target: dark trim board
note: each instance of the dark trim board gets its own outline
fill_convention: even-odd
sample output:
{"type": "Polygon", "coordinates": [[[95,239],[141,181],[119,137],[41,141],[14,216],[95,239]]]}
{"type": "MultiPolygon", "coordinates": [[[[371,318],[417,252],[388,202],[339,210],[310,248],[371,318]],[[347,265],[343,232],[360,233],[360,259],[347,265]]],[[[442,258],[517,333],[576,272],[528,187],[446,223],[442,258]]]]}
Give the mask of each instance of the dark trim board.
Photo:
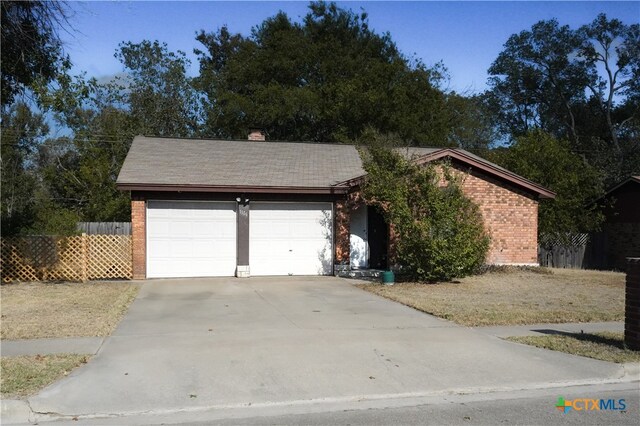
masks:
{"type": "Polygon", "coordinates": [[[341,194],[296,194],[276,193],[272,194],[266,193],[254,193],[242,191],[233,193],[197,192],[150,191],[131,191],[131,195],[132,199],[141,200],[150,200],[201,201],[236,201],[239,197],[243,202],[246,198],[250,201],[282,201],[293,202],[297,201],[302,202],[332,202],[345,199],[345,195],[341,194]]]}
{"type": "Polygon", "coordinates": [[[250,264],[249,252],[250,244],[250,203],[242,200],[237,203],[237,223],[236,240],[237,244],[236,261],[237,266],[236,275],[239,277],[248,276],[250,264]]]}
{"type": "Polygon", "coordinates": [[[241,186],[223,186],[201,185],[185,185],[163,184],[139,184],[117,183],[117,189],[127,191],[133,191],[188,192],[221,193],[254,193],[277,194],[345,194],[351,189],[346,186],[322,187],[295,187],[291,186],[283,187],[241,186]]]}

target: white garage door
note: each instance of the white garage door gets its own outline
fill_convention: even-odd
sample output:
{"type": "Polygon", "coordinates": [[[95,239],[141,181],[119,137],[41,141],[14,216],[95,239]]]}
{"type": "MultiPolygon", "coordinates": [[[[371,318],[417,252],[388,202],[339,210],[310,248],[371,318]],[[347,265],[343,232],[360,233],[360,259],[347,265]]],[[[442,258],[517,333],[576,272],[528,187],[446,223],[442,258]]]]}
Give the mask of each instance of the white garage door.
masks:
{"type": "Polygon", "coordinates": [[[251,275],[328,275],[332,273],[332,203],[262,203],[252,202],[250,209],[250,267],[251,275]]]}
{"type": "Polygon", "coordinates": [[[156,277],[190,277],[231,276],[235,275],[236,261],[236,203],[213,202],[149,201],[147,209],[147,276],[151,278],[156,277]]]}

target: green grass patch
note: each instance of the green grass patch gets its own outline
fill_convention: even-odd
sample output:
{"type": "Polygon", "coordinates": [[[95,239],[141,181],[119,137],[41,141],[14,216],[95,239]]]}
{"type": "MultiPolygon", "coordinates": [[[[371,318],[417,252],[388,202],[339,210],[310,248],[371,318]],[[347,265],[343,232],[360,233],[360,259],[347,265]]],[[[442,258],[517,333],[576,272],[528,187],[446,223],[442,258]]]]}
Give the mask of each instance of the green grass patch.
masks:
{"type": "Polygon", "coordinates": [[[85,355],[69,354],[43,355],[27,356],[5,357],[0,358],[0,387],[2,398],[18,398],[27,396],[35,393],[50,384],[67,375],[75,368],[87,362],[89,357],[85,355]]]}
{"type": "Polygon", "coordinates": [[[543,336],[520,336],[507,338],[507,340],[530,345],[546,349],[553,350],[615,363],[640,362],[640,352],[627,349],[624,346],[624,338],[623,333],[615,332],[603,332],[599,333],[587,333],[555,334],[543,336]]]}

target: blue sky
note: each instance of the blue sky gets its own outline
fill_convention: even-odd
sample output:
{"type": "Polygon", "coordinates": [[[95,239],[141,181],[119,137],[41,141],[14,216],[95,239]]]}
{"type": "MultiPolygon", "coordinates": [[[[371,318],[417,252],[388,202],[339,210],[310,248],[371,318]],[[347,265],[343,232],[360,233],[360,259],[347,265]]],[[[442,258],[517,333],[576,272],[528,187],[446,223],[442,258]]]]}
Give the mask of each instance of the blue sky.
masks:
{"type": "MultiPolygon", "coordinates": [[[[562,24],[567,24],[574,28],[592,21],[598,13],[603,12],[626,23],[640,23],[640,2],[575,1],[571,2],[429,2],[376,1],[372,2],[338,2],[339,6],[357,11],[363,8],[369,15],[370,27],[379,32],[390,32],[394,41],[405,54],[419,56],[427,65],[443,60],[451,76],[450,88],[459,91],[479,91],[485,88],[487,76],[486,71],[510,35],[529,28],[539,20],[555,18],[562,24]]],[[[191,74],[197,73],[197,64],[192,50],[198,46],[194,35],[200,30],[213,31],[226,24],[231,31],[248,34],[253,27],[282,9],[295,21],[306,14],[308,2],[261,2],[167,1],[163,2],[129,1],[106,1],[102,2],[74,2],[69,4],[74,12],[71,23],[76,32],[64,35],[66,49],[75,65],[75,72],[86,71],[90,76],[105,77],[124,71],[113,55],[119,43],[125,41],[157,40],[166,42],[171,50],[183,50],[193,61],[191,74]]]]}

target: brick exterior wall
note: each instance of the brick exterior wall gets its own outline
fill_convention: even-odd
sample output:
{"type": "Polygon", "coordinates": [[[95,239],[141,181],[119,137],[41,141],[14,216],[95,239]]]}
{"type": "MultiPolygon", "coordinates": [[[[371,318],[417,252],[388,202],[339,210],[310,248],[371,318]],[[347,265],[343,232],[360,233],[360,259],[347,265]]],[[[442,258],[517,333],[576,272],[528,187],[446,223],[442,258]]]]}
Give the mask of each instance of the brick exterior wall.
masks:
{"type": "Polygon", "coordinates": [[[132,197],[131,206],[132,238],[132,261],[133,279],[146,279],[146,203],[144,199],[132,197]]]}
{"type": "Polygon", "coordinates": [[[335,252],[334,261],[335,265],[349,265],[350,259],[350,218],[351,204],[349,199],[335,201],[334,207],[335,214],[334,227],[334,235],[335,241],[334,248],[335,252]]]}
{"type": "Polygon", "coordinates": [[[629,349],[640,350],[640,258],[629,258],[627,262],[626,292],[625,303],[625,344],[629,349]]]}
{"type": "MultiPolygon", "coordinates": [[[[491,264],[537,264],[538,201],[529,194],[513,186],[488,176],[458,168],[458,172],[463,174],[463,190],[468,197],[478,204],[488,233],[492,237],[486,261],[491,264]]],[[[391,227],[389,239],[388,253],[390,265],[395,265],[395,249],[397,238],[391,227]]]]}
{"type": "Polygon", "coordinates": [[[478,205],[482,214],[485,226],[491,238],[491,242],[487,258],[487,263],[494,264],[537,264],[538,201],[525,192],[491,177],[473,172],[465,174],[462,186],[464,193],[478,205]]]}
{"type": "Polygon", "coordinates": [[[397,257],[397,246],[399,238],[397,234],[396,229],[392,223],[389,227],[389,233],[387,245],[388,267],[390,268],[398,266],[397,257]]]}

